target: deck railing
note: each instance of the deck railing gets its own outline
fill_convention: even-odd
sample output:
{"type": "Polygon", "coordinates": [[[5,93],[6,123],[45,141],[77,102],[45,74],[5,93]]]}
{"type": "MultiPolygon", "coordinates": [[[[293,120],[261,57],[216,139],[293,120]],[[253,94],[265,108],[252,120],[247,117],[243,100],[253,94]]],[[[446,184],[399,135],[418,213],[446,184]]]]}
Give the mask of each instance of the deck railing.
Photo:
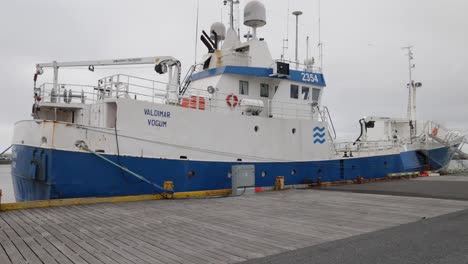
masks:
{"type": "Polygon", "coordinates": [[[335,148],[338,155],[346,157],[357,157],[373,155],[384,152],[389,153],[395,153],[400,151],[402,145],[401,142],[384,140],[379,141],[343,142],[335,143],[335,148]]]}
{"type": "Polygon", "coordinates": [[[43,83],[38,89],[40,97],[40,101],[44,102],[57,103],[78,103],[85,104],[94,103],[97,99],[97,95],[95,91],[96,86],[85,85],[75,84],[58,84],[57,89],[53,89],[54,85],[53,83],[43,83]]]}
{"type": "Polygon", "coordinates": [[[303,70],[308,72],[317,73],[322,73],[322,69],[319,67],[314,66],[310,65],[306,65],[306,64],[289,60],[282,59],[278,59],[274,61],[277,62],[282,62],[290,64],[290,69],[295,70],[303,70]]]}
{"type": "MultiPolygon", "coordinates": [[[[144,78],[122,74],[118,74],[99,79],[97,86],[88,85],[66,84],[59,84],[55,91],[52,83],[46,83],[40,86],[41,102],[62,103],[73,103],[88,104],[109,98],[127,98],[136,100],[162,104],[166,103],[167,93],[168,83],[144,78]]],[[[323,109],[319,109],[310,102],[306,103],[302,102],[284,101],[269,99],[265,101],[261,115],[269,117],[300,119],[316,119],[320,116],[323,109]]],[[[184,98],[189,99],[193,96],[205,98],[205,106],[204,110],[219,111],[231,111],[235,110],[226,103],[226,99],[229,94],[218,90],[211,94],[207,89],[201,89],[191,86],[184,95],[179,98],[181,102],[184,98]]],[[[238,95],[240,104],[242,99],[242,95],[238,95]]],[[[330,120],[320,120],[328,122],[330,120]]],[[[177,89],[179,92],[179,84],[177,89]]]]}

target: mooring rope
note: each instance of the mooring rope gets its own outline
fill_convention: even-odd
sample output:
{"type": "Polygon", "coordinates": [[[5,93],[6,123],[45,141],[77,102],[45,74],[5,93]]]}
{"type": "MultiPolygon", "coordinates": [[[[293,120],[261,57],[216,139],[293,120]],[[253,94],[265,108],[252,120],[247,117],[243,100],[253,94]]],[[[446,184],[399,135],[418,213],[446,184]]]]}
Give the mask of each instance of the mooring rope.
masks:
{"type": "Polygon", "coordinates": [[[79,141],[75,143],[75,146],[79,148],[80,149],[87,151],[93,154],[102,159],[126,172],[139,179],[151,185],[162,192],[161,194],[166,198],[165,193],[169,193],[172,194],[175,192],[172,190],[168,190],[155,183],[140,175],[114,162],[100,154],[88,148],[88,147],[84,141],[79,141]]]}
{"type": "Polygon", "coordinates": [[[6,152],[13,146],[11,144],[9,147],[4,150],[4,151],[0,153],[0,157],[1,156],[6,152]]]}

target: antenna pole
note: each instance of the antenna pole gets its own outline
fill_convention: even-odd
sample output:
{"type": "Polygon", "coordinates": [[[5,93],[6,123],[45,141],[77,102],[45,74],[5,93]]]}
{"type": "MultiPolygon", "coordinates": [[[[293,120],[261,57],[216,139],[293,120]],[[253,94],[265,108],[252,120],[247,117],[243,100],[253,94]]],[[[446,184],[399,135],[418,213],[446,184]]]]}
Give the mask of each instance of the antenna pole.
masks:
{"type": "Polygon", "coordinates": [[[414,120],[416,119],[416,115],[415,94],[415,89],[414,82],[412,78],[412,68],[413,70],[414,66],[412,63],[413,57],[412,46],[409,46],[401,48],[408,51],[406,52],[409,52],[405,55],[408,56],[408,67],[409,81],[407,85],[408,89],[408,101],[407,118],[410,120],[414,120]]]}
{"type": "Polygon", "coordinates": [[[282,42],[283,46],[282,44],[282,51],[281,60],[284,61],[285,48],[286,49],[288,49],[288,39],[283,39],[282,42]],[[286,42],[286,46],[285,44],[286,42]]]}
{"type": "Polygon", "coordinates": [[[289,40],[289,5],[290,1],[288,0],[288,3],[286,17],[286,26],[287,24],[286,32],[286,36],[285,40],[283,37],[282,42],[282,51],[281,60],[284,61],[285,59],[285,49],[288,49],[289,43],[288,38],[289,40]],[[285,44],[286,42],[286,46],[285,44]]]}
{"type": "Polygon", "coordinates": [[[229,3],[230,10],[229,19],[230,17],[229,24],[230,28],[233,29],[234,29],[234,0],[227,0],[228,4],[229,3]]]}
{"type": "Polygon", "coordinates": [[[199,0],[197,0],[197,4],[196,17],[196,22],[195,39],[195,45],[194,60],[194,64],[196,64],[197,58],[198,40],[198,35],[199,17],[199,0]]]}
{"type": "Polygon", "coordinates": [[[320,68],[322,71],[323,67],[323,47],[322,49],[323,44],[321,41],[321,2],[322,1],[318,0],[318,42],[319,52],[320,68]]]}
{"type": "Polygon", "coordinates": [[[295,11],[292,13],[295,17],[296,15],[296,36],[295,55],[296,69],[297,71],[299,67],[298,50],[298,20],[299,16],[303,14],[301,11],[295,11]]]}

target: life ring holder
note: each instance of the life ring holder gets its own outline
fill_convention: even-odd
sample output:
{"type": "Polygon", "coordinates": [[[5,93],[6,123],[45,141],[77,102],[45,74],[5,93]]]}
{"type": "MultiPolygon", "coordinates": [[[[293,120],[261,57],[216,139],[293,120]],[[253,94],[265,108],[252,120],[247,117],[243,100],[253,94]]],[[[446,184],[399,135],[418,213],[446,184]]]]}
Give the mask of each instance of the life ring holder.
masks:
{"type": "Polygon", "coordinates": [[[239,103],[239,99],[238,98],[235,94],[232,93],[230,94],[226,97],[226,101],[227,105],[231,108],[235,108],[239,103]]]}
{"type": "Polygon", "coordinates": [[[438,128],[436,127],[434,127],[432,131],[432,134],[433,136],[437,136],[438,132],[438,128]]]}

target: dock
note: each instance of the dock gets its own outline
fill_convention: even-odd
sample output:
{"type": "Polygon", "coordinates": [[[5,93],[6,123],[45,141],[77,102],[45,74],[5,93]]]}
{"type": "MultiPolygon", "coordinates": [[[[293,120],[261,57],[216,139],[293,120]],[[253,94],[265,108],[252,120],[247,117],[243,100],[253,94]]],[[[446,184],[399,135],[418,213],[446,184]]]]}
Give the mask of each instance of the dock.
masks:
{"type": "MultiPolygon", "coordinates": [[[[437,198],[420,195],[408,195],[368,190],[364,193],[356,190],[338,190],[334,187],[319,189],[293,189],[282,191],[273,191],[233,197],[143,201],[133,202],[97,204],[5,211],[0,212],[0,263],[81,263],[85,264],[104,263],[237,263],[247,261],[251,263],[266,263],[262,259],[353,237],[406,224],[416,224],[420,221],[462,211],[468,208],[468,199],[447,197],[437,198]]],[[[387,184],[422,183],[435,182],[439,185],[444,183],[444,176],[431,179],[397,181],[343,186],[343,188],[368,188],[373,185],[378,189],[387,184]]],[[[450,177],[445,181],[468,185],[468,176],[450,177]]]]}

